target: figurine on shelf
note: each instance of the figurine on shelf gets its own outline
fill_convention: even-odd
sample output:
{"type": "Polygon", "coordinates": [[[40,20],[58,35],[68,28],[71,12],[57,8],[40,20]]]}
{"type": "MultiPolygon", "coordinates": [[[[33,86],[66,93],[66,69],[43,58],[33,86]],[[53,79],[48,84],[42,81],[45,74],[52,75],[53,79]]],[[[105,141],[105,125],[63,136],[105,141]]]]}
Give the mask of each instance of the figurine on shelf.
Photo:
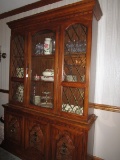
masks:
{"type": "Polygon", "coordinates": [[[35,81],[39,81],[40,80],[40,76],[37,75],[37,73],[34,77],[34,78],[35,81]]]}
{"type": "Polygon", "coordinates": [[[43,44],[39,43],[35,46],[35,54],[38,55],[43,54],[43,48],[44,50],[43,44]]]}

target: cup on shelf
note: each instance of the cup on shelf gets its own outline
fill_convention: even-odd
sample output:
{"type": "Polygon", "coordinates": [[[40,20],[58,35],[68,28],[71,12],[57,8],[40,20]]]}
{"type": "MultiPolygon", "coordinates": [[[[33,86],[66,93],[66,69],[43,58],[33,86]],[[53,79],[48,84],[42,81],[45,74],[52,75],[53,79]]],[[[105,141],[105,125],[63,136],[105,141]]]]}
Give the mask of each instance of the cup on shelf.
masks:
{"type": "Polygon", "coordinates": [[[33,98],[33,102],[35,105],[39,105],[41,101],[41,97],[39,96],[34,96],[33,98]]]}

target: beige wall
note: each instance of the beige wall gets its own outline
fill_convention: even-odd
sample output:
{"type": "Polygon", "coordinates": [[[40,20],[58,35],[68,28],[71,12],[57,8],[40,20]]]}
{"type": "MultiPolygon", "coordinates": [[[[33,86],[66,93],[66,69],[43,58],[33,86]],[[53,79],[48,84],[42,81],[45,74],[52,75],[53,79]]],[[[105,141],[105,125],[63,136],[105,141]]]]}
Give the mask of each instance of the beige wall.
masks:
{"type": "MultiPolygon", "coordinates": [[[[115,106],[120,106],[120,9],[119,11],[120,5],[120,0],[99,0],[103,12],[103,16],[101,19],[98,24],[98,28],[97,51],[97,56],[96,54],[95,56],[93,52],[94,60],[93,62],[92,60],[92,72],[93,76],[91,79],[93,78],[94,84],[92,82],[90,93],[92,93],[90,96],[90,102],[115,106]]],[[[120,135],[120,124],[119,126],[120,118],[120,113],[116,113],[112,112],[99,110],[95,109],[94,112],[98,117],[95,123],[94,141],[93,148],[93,155],[102,158],[106,160],[119,160],[120,158],[120,135]]],[[[93,128],[90,133],[89,138],[88,152],[92,153],[90,146],[93,142],[92,139],[91,132],[93,132],[93,128]]]]}

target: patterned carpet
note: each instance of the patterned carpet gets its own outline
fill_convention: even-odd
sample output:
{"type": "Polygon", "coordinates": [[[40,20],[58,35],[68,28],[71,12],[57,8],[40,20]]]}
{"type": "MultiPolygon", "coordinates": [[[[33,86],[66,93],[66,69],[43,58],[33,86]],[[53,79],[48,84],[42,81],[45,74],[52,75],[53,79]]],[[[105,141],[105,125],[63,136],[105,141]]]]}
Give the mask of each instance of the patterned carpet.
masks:
{"type": "Polygon", "coordinates": [[[21,159],[12,154],[0,147],[0,160],[21,160],[21,159]]]}
{"type": "MultiPolygon", "coordinates": [[[[0,147],[0,160],[21,160],[21,159],[12,154],[0,147]]],[[[0,145],[4,139],[4,122],[3,124],[0,120],[0,145]]]]}
{"type": "Polygon", "coordinates": [[[4,123],[0,122],[0,144],[1,144],[4,138],[4,123]]]}

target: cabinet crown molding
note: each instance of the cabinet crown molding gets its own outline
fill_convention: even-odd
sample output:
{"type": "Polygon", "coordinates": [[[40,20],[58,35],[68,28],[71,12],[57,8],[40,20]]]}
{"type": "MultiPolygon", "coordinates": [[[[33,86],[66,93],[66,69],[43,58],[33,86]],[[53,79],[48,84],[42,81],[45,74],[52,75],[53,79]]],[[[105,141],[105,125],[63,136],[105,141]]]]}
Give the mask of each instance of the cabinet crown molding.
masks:
{"type": "Polygon", "coordinates": [[[97,20],[100,20],[102,13],[98,0],[84,0],[82,1],[70,4],[60,7],[43,12],[30,16],[25,17],[17,20],[12,21],[7,23],[10,28],[13,29],[24,28],[28,29],[31,24],[31,22],[36,25],[42,23],[47,23],[56,22],[54,21],[69,19],[70,17],[77,16],[83,16],[89,14],[88,19],[92,19],[93,15],[94,15],[97,20]],[[90,15],[91,12],[91,17],[90,15]]]}

